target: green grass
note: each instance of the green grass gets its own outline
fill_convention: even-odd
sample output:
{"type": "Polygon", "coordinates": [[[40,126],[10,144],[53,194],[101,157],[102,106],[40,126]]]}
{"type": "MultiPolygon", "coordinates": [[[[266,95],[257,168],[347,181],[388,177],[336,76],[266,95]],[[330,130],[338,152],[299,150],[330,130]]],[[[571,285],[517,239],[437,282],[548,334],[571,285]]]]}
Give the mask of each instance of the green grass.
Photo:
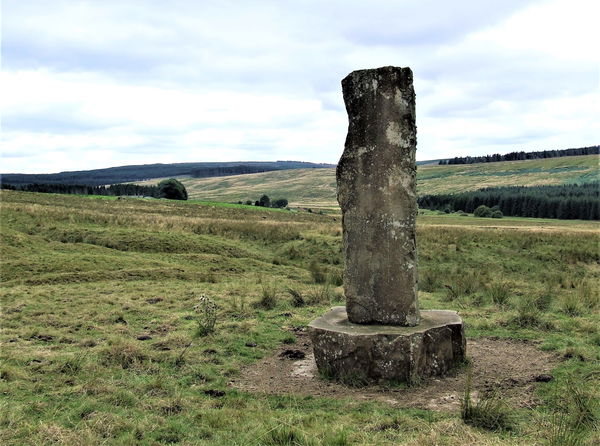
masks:
{"type": "MultiPolygon", "coordinates": [[[[570,183],[585,183],[600,180],[600,163],[598,154],[533,160],[513,161],[464,165],[423,165],[418,167],[417,185],[419,194],[432,194],[461,192],[479,189],[484,187],[554,185],[570,183]]],[[[337,207],[335,169],[296,169],[235,176],[197,179],[191,178],[178,178],[187,188],[190,198],[232,203],[249,200],[253,202],[265,193],[272,199],[287,198],[292,206],[319,208],[337,207]]],[[[157,184],[157,179],[148,181],[142,184],[157,184]]]]}
{"type": "Polygon", "coordinates": [[[296,396],[270,396],[240,392],[227,385],[244,367],[268,355],[291,338],[290,327],[305,325],[340,298],[339,278],[342,271],[340,220],[331,216],[189,202],[131,199],[109,200],[87,197],[2,191],[1,197],[2,318],[0,374],[0,443],[8,445],[67,445],[126,444],[239,445],[286,444],[329,445],[463,444],[502,445],[550,444],[565,436],[565,429],[577,426],[580,444],[593,444],[599,409],[589,401],[600,397],[600,306],[597,291],[600,287],[600,260],[597,223],[509,218],[496,221],[424,212],[418,219],[419,264],[421,277],[430,277],[419,295],[423,309],[442,308],[458,310],[466,322],[467,337],[490,336],[538,340],[543,349],[554,350],[567,358],[553,373],[555,381],[537,386],[542,405],[527,411],[512,407],[518,414],[509,433],[498,433],[463,423],[459,413],[405,409],[368,401],[296,396]],[[199,315],[194,308],[203,294],[217,304],[214,331],[198,335],[199,315]],[[578,389],[569,406],[559,398],[578,389]],[[449,300],[447,285],[457,292],[449,300]]]}
{"type": "Polygon", "coordinates": [[[493,431],[505,431],[512,430],[514,422],[514,411],[511,410],[510,406],[495,394],[482,395],[478,400],[474,402],[471,388],[471,377],[469,374],[467,381],[463,397],[461,400],[461,417],[465,423],[476,427],[493,431]]]}

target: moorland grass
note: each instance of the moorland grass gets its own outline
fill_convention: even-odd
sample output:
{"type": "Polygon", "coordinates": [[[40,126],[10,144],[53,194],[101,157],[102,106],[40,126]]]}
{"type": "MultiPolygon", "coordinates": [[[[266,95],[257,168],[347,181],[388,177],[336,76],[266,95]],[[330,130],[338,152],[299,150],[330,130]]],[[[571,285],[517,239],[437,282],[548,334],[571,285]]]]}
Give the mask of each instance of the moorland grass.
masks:
{"type": "Polygon", "coordinates": [[[0,443],[8,445],[181,444],[185,445],[308,444],[321,445],[452,444],[507,445],[555,444],[576,426],[578,444],[594,444],[599,410],[591,401],[600,397],[600,336],[598,223],[506,218],[499,222],[452,215],[420,214],[418,222],[419,265],[425,277],[419,298],[424,309],[443,308],[458,310],[466,322],[467,337],[489,336],[538,340],[541,348],[558,352],[566,359],[553,371],[554,381],[537,384],[541,404],[526,411],[511,406],[511,430],[496,432],[464,423],[458,413],[397,408],[379,402],[299,396],[272,396],[239,392],[228,385],[246,365],[272,353],[276,347],[293,339],[291,328],[304,326],[343,298],[339,285],[342,270],[340,222],[332,216],[140,199],[105,200],[96,198],[2,191],[1,195],[2,317],[0,381],[0,443]],[[216,304],[215,323],[208,332],[198,333],[200,315],[194,308],[203,294],[216,304]],[[565,394],[575,395],[567,408],[564,401],[565,394]],[[448,286],[457,292],[448,299],[448,286]]]}

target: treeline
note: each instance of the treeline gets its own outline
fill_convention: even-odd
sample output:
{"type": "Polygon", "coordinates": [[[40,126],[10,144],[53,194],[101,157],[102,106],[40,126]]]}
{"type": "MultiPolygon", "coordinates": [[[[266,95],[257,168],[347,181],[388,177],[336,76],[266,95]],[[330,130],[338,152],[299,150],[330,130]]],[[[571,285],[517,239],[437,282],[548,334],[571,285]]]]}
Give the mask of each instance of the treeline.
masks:
{"type": "Polygon", "coordinates": [[[551,150],[527,152],[522,151],[518,152],[511,152],[503,155],[497,154],[481,156],[476,156],[456,157],[452,159],[440,160],[438,165],[445,165],[482,163],[508,161],[552,158],[569,156],[590,155],[596,155],[600,153],[600,146],[597,145],[588,147],[559,150],[551,150]]]}
{"type": "MultiPolygon", "coordinates": [[[[262,195],[258,201],[257,199],[254,203],[255,206],[261,207],[284,208],[288,207],[288,199],[283,198],[276,199],[272,201],[267,195],[262,195]]],[[[237,203],[241,204],[252,205],[252,201],[248,199],[245,203],[239,202],[237,203]]]]}
{"type": "Polygon", "coordinates": [[[223,176],[259,173],[263,172],[286,169],[282,167],[241,164],[239,165],[220,167],[207,167],[191,170],[191,176],[197,178],[203,178],[223,176]]]}
{"type": "Polygon", "coordinates": [[[594,220],[600,220],[600,183],[596,182],[582,185],[574,185],[520,187],[522,186],[489,188],[456,194],[425,195],[418,198],[418,203],[421,208],[436,210],[462,211],[471,213],[481,205],[492,207],[496,206],[504,215],[513,216],[547,218],[594,220]]]}
{"type": "Polygon", "coordinates": [[[92,195],[117,196],[132,196],[151,197],[158,198],[160,195],[159,187],[155,186],[143,186],[132,184],[116,184],[108,186],[95,186],[71,184],[40,184],[36,183],[32,184],[16,185],[2,183],[2,189],[17,190],[31,192],[67,194],[92,195]]]}

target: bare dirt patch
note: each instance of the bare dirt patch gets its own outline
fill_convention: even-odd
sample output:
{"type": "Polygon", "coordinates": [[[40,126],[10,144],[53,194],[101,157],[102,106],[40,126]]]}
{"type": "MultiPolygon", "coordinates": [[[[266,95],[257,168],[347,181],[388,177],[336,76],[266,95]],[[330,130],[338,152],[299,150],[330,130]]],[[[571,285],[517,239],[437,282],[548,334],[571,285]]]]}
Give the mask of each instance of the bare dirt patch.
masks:
{"type": "MultiPolygon", "coordinates": [[[[354,388],[322,379],[318,375],[309,337],[305,332],[296,332],[297,342],[294,349],[305,353],[305,358],[300,360],[289,359],[284,353],[290,346],[282,346],[270,356],[244,369],[238,378],[230,383],[231,386],[248,392],[283,395],[291,394],[381,401],[402,407],[412,407],[437,410],[458,410],[467,375],[467,369],[463,368],[446,377],[432,379],[419,386],[410,388],[373,386],[358,388],[354,388]]],[[[534,395],[534,389],[538,382],[551,378],[550,372],[561,359],[554,353],[541,351],[535,342],[509,339],[480,338],[468,340],[467,355],[471,362],[473,396],[493,391],[509,400],[513,405],[521,407],[532,407],[538,404],[534,395]]]]}

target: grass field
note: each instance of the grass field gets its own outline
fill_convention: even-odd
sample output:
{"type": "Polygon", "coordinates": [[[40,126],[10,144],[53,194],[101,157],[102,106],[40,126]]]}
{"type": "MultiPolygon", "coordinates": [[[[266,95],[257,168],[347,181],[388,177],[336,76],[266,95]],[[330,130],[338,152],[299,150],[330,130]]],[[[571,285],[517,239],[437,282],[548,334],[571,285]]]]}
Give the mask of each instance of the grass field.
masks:
{"type": "MultiPolygon", "coordinates": [[[[527,186],[590,182],[600,180],[600,158],[596,155],[581,156],[463,165],[424,165],[418,167],[418,194],[450,193],[479,189],[486,187],[521,185],[527,186]]],[[[294,170],[269,172],[247,175],[198,179],[190,178],[180,178],[186,187],[191,198],[204,200],[234,202],[250,200],[255,201],[265,193],[271,198],[287,198],[292,206],[318,207],[337,207],[335,192],[336,188],[335,169],[300,169],[294,170]]],[[[157,180],[150,180],[145,184],[156,184],[157,180]]]]}
{"type": "MultiPolygon", "coordinates": [[[[426,213],[418,218],[418,234],[421,307],[458,310],[465,321],[467,338],[531,340],[536,348],[559,356],[550,382],[533,383],[536,404],[518,405],[504,398],[504,387],[497,387],[498,406],[479,407],[482,415],[502,415],[499,429],[491,430],[479,418],[467,425],[456,411],[407,408],[369,399],[267,394],[242,391],[230,386],[244,368],[270,355],[283,345],[295,346],[297,331],[334,304],[343,304],[341,242],[339,217],[240,206],[134,199],[114,199],[1,191],[2,319],[0,381],[0,443],[4,445],[163,445],[592,445],[600,442],[598,430],[600,386],[600,282],[599,223],[593,222],[506,218],[497,220],[426,213]],[[205,296],[217,305],[214,330],[210,331],[211,313],[198,312],[199,297],[205,296]]],[[[482,390],[484,383],[473,382],[473,388],[482,390]]]]}

